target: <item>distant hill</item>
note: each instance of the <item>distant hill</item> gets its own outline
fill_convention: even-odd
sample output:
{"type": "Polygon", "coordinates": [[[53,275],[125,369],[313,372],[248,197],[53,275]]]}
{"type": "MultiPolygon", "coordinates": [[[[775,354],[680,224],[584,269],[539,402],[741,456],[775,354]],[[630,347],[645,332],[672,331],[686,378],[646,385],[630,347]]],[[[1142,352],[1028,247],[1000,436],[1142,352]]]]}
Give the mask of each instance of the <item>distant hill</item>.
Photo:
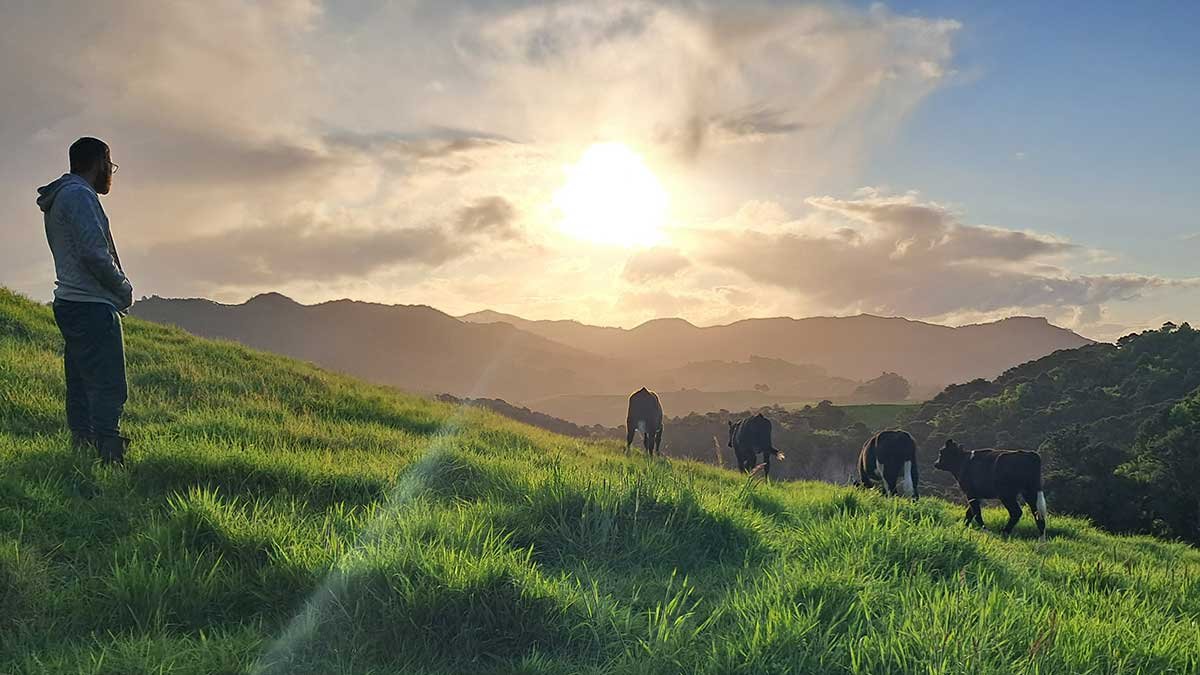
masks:
{"type": "Polygon", "coordinates": [[[864,316],[833,319],[760,319],[701,329],[677,318],[652,321],[631,330],[595,327],[571,321],[531,321],[487,311],[459,319],[424,305],[389,305],[341,300],[306,306],[277,293],[266,293],[234,306],[201,299],[148,298],[134,304],[133,316],[177,326],[203,337],[222,338],[297,358],[376,382],[430,395],[444,393],[471,398],[499,398],[581,424],[612,424],[612,413],[585,407],[593,396],[617,401],[642,385],[661,391],[695,392],[673,397],[677,414],[834,400],[866,402],[884,402],[861,394],[860,384],[885,372],[896,372],[911,382],[914,398],[937,392],[946,383],[999,374],[1004,369],[1059,349],[1089,343],[1084,338],[1036,319],[1013,319],[985,325],[954,328],[904,320],[864,316]],[[541,402],[555,400],[554,408],[542,409],[541,402]]]}
{"type": "Polygon", "coordinates": [[[130,314],[139,318],[177,326],[202,337],[230,339],[250,346],[297,358],[372,381],[427,394],[448,392],[458,396],[495,397],[521,401],[557,393],[611,390],[612,372],[624,372],[618,363],[502,324],[467,324],[428,306],[387,305],[341,300],[306,306],[277,293],[259,295],[240,305],[226,305],[203,299],[168,299],[153,297],[137,302],[130,314]]]}
{"type": "Polygon", "coordinates": [[[806,364],[797,364],[781,359],[752,355],[745,361],[699,361],[654,373],[648,383],[652,388],[664,390],[689,389],[708,392],[759,391],[795,399],[840,398],[851,394],[861,383],[842,377],[830,376],[822,367],[806,364]]]}
{"type": "Polygon", "coordinates": [[[871,316],[749,319],[721,326],[697,327],[682,319],[655,319],[631,329],[590,326],[573,321],[531,321],[489,310],[459,317],[465,321],[477,323],[506,323],[519,329],[610,358],[653,365],[658,368],[678,368],[694,362],[715,361],[744,361],[755,355],[817,366],[836,376],[856,380],[872,379],[884,372],[897,372],[915,385],[939,386],[997,375],[1011,367],[1059,350],[1080,347],[1094,342],[1071,331],[1051,325],[1045,318],[1014,317],[990,323],[952,327],[902,319],[871,316]]]}

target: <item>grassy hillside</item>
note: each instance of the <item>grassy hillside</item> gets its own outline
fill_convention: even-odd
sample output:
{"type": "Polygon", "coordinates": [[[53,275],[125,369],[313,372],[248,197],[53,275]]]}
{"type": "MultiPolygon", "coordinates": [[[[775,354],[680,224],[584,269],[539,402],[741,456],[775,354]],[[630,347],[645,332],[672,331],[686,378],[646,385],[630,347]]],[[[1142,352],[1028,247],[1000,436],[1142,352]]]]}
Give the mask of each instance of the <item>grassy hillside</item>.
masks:
{"type": "MultiPolygon", "coordinates": [[[[1052,513],[1049,543],[1038,545],[1027,520],[1010,541],[960,527],[960,507],[932,499],[913,504],[816,483],[764,485],[700,464],[625,458],[615,444],[592,444],[555,436],[473,409],[457,409],[332,375],[306,365],[136,321],[126,324],[132,399],[126,419],[136,446],[125,469],[107,469],[70,450],[59,420],[63,385],[50,311],[0,290],[0,672],[11,673],[478,673],[752,673],[819,672],[1039,673],[1196,672],[1200,662],[1200,552],[1147,538],[1117,538],[1052,513]]],[[[1000,508],[984,514],[992,529],[1003,523],[1000,508]]]]}

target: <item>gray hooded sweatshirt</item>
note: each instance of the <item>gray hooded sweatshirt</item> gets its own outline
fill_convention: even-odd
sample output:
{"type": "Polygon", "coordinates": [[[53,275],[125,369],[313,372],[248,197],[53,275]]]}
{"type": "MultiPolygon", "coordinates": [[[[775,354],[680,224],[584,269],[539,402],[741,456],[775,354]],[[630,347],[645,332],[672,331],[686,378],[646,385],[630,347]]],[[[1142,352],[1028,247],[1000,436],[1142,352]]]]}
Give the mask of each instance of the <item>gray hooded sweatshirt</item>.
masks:
{"type": "Polygon", "coordinates": [[[123,271],[109,228],[109,223],[95,191],[87,181],[78,175],[69,173],[39,189],[37,203],[44,214],[45,231],[55,264],[56,276],[54,299],[77,302],[104,302],[123,312],[132,305],[132,286],[123,271]]]}

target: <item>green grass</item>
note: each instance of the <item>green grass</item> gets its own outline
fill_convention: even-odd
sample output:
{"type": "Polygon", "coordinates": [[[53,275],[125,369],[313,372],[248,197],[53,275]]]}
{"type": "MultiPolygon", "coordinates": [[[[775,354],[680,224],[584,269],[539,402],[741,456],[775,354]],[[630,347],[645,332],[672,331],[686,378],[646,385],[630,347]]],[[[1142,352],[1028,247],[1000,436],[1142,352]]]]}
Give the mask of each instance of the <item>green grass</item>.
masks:
{"type": "MultiPolygon", "coordinates": [[[[1200,552],[1178,544],[1106,535],[1079,521],[1050,514],[1050,541],[1040,545],[1027,518],[1009,540],[960,526],[961,507],[930,498],[915,504],[821,483],[762,484],[701,464],[627,458],[615,443],[585,443],[533,429],[475,409],[456,409],[334,375],[303,364],[137,321],[126,323],[132,397],[126,426],[135,443],[126,468],[109,469],[70,449],[61,419],[63,389],[57,332],[47,309],[0,290],[0,672],[7,673],[1031,673],[1194,673],[1200,665],[1200,552]]],[[[985,511],[989,528],[1001,527],[1003,510],[985,511]]]]}
{"type": "Polygon", "coordinates": [[[851,420],[862,422],[870,429],[874,430],[890,428],[895,428],[901,418],[919,409],[922,405],[918,403],[910,404],[905,403],[901,404],[875,404],[841,405],[837,406],[845,411],[851,420]]]}

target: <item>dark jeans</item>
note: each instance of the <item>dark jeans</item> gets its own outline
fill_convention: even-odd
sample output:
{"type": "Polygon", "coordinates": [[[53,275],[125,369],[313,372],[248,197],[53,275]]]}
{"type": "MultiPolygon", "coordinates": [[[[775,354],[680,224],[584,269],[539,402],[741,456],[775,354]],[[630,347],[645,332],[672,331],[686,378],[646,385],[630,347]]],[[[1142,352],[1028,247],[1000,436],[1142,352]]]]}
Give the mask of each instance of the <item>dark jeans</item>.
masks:
{"type": "Polygon", "coordinates": [[[65,341],[64,360],[66,384],[66,414],[69,428],[77,434],[94,435],[99,438],[119,436],[119,421],[127,396],[127,389],[122,326],[120,316],[113,307],[105,303],[75,302],[56,300],[53,306],[55,319],[65,341]]]}

